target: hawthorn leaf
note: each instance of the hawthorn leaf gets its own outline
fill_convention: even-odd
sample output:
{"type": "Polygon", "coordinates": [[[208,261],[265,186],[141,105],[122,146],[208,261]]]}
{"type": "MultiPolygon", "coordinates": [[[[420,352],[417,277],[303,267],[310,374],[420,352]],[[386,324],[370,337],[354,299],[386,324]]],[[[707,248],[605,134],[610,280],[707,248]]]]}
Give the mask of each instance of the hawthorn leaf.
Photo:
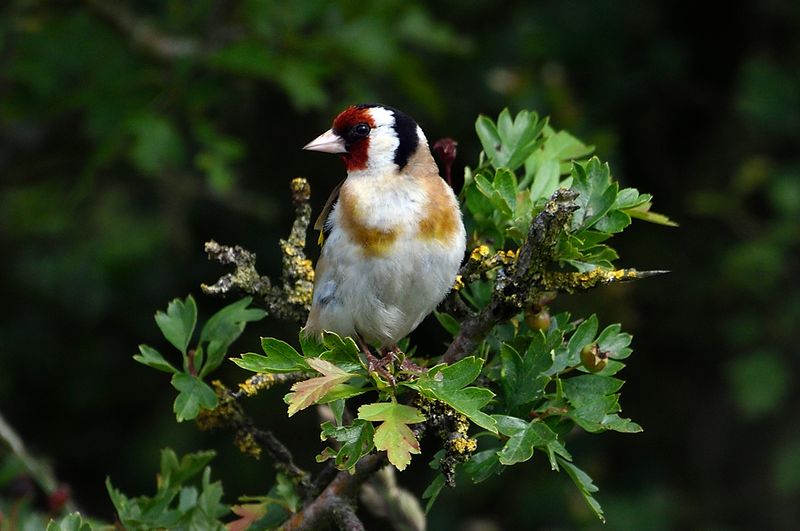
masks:
{"type": "Polygon", "coordinates": [[[640,219],[649,222],[666,226],[677,227],[678,224],[665,215],[650,211],[652,204],[648,201],[638,205],[636,207],[624,209],[623,212],[634,218],[640,219]]]}
{"type": "Polygon", "coordinates": [[[594,341],[599,326],[596,314],[592,314],[589,318],[582,322],[575,331],[570,338],[567,347],[568,353],[567,364],[572,365],[580,364],[580,353],[584,346],[594,341]]]}
{"type": "Polygon", "coordinates": [[[465,387],[476,379],[481,371],[483,360],[470,356],[451,365],[441,364],[432,368],[415,382],[407,385],[417,390],[426,397],[439,400],[446,403],[459,412],[466,416],[475,424],[493,433],[497,433],[495,420],[489,415],[479,410],[489,403],[494,396],[493,392],[485,388],[473,387],[465,387]]]}
{"type": "MultiPolygon", "coordinates": [[[[504,343],[501,348],[501,383],[507,403],[510,409],[532,402],[544,393],[544,388],[550,378],[543,372],[552,366],[552,358],[549,352],[532,344],[523,358],[511,345],[504,343]]],[[[544,335],[540,332],[534,335],[534,340],[544,341],[544,335]]]]}
{"type": "Polygon", "coordinates": [[[205,383],[197,377],[186,373],[177,373],[172,376],[171,384],[180,392],[173,405],[173,410],[179,422],[196,418],[199,413],[201,408],[208,409],[214,409],[217,405],[217,397],[214,391],[205,383]]]}
{"type": "Polygon", "coordinates": [[[254,353],[248,353],[242,354],[240,358],[231,358],[232,361],[242,368],[251,371],[261,373],[284,373],[300,371],[308,371],[310,367],[305,358],[298,353],[292,346],[285,342],[274,338],[261,338],[262,348],[266,355],[262,355],[254,353]]]}
{"type": "Polygon", "coordinates": [[[342,337],[337,334],[330,332],[324,332],[322,340],[323,344],[326,350],[319,357],[335,365],[348,372],[355,372],[364,368],[360,358],[360,349],[351,337],[342,337]]]}
{"type": "Polygon", "coordinates": [[[573,408],[567,415],[586,431],[593,432],[612,430],[627,433],[641,432],[643,428],[628,419],[621,418],[617,414],[620,410],[618,390],[623,386],[623,381],[612,377],[596,374],[586,374],[562,380],[564,396],[573,408]]]}
{"type": "Polygon", "coordinates": [[[295,383],[291,388],[291,392],[284,397],[284,401],[289,405],[288,413],[290,417],[299,411],[317,403],[336,386],[347,381],[357,375],[345,371],[333,364],[325,360],[317,358],[309,358],[305,361],[311,368],[324,375],[295,383]]]}
{"type": "Polygon", "coordinates": [[[503,467],[500,462],[497,449],[494,448],[474,453],[470,458],[463,466],[464,471],[475,484],[483,481],[494,475],[498,475],[503,471],[503,467]]]}
{"type": "Polygon", "coordinates": [[[256,308],[247,308],[252,301],[252,297],[246,297],[238,301],[226,306],[211,316],[201,330],[199,343],[208,343],[206,350],[207,360],[200,374],[201,377],[206,375],[218,367],[222,362],[229,347],[242,333],[247,323],[261,320],[267,314],[264,310],[256,308]]]}
{"type": "Polygon", "coordinates": [[[602,508],[598,501],[591,495],[599,490],[594,484],[591,478],[582,470],[566,459],[558,457],[558,461],[576,485],[587,503],[596,516],[605,524],[605,519],[602,508]]]}
{"type": "Polygon", "coordinates": [[[356,419],[351,426],[335,426],[329,422],[322,424],[321,440],[335,439],[339,444],[338,451],[327,446],[316,458],[316,462],[323,462],[329,459],[334,459],[335,466],[341,470],[353,470],[360,458],[369,453],[374,448],[374,429],[371,422],[356,419]]]}
{"type": "Polygon", "coordinates": [[[452,316],[446,313],[437,311],[434,310],[434,315],[442,327],[453,336],[457,335],[460,329],[460,323],[452,316]]]}
{"type": "Polygon", "coordinates": [[[567,459],[572,458],[564,446],[559,440],[557,434],[546,424],[538,419],[527,422],[520,418],[500,415],[493,415],[497,422],[500,433],[510,438],[498,453],[499,463],[507,466],[529,460],[533,455],[534,449],[538,448],[547,454],[551,465],[551,469],[558,470],[556,456],[558,455],[567,459]]]}
{"type": "Polygon", "coordinates": [[[140,363],[150,367],[164,372],[175,373],[179,372],[175,367],[165,360],[161,354],[155,349],[147,345],[141,344],[139,347],[140,354],[134,355],[133,359],[140,363]]]}
{"type": "Polygon", "coordinates": [[[387,451],[389,461],[400,471],[404,470],[411,461],[411,454],[420,454],[419,442],[408,425],[423,422],[426,418],[417,408],[393,402],[375,403],[361,406],[358,410],[358,419],[382,423],[374,431],[374,444],[377,449],[387,451]]]}
{"type": "Polygon", "coordinates": [[[197,318],[197,309],[196,304],[192,296],[188,295],[184,301],[178,298],[173,299],[168,305],[166,313],[162,311],[155,312],[155,320],[164,337],[183,354],[185,355],[195,327],[197,318]]]}
{"type": "Polygon", "coordinates": [[[445,483],[445,478],[443,474],[439,473],[426,488],[422,495],[422,499],[427,499],[425,510],[425,514],[427,515],[441,491],[445,483]]]}

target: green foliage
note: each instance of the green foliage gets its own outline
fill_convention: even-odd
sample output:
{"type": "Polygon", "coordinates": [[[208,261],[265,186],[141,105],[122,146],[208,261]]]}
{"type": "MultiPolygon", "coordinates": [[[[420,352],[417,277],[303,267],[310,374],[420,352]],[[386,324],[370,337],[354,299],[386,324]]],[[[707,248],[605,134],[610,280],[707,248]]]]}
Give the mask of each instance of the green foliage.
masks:
{"type": "Polygon", "coordinates": [[[67,515],[58,520],[51,520],[47,525],[46,531],[91,531],[96,528],[82,518],[81,514],[76,512],[67,515]]]}
{"type": "Polygon", "coordinates": [[[494,419],[480,410],[493,399],[494,393],[488,389],[476,387],[466,387],[480,375],[483,360],[473,357],[467,357],[451,365],[442,364],[434,367],[412,384],[406,384],[420,392],[423,396],[443,402],[464,415],[477,425],[493,433],[497,433],[494,419]]]}
{"type": "Polygon", "coordinates": [[[478,117],[476,130],[487,158],[474,171],[467,169],[463,194],[469,215],[470,227],[481,240],[494,240],[500,249],[508,242],[519,245],[527,235],[531,221],[541,210],[545,202],[558,187],[571,188],[579,193],[577,203],[580,208],[573,216],[573,227],[559,243],[558,259],[580,271],[589,271],[597,267],[610,268],[617,255],[613,249],[602,242],[627,227],[633,217],[668,225],[674,225],[667,217],[650,212],[651,196],[630,188],[621,190],[613,179],[608,165],[587,156],[594,150],[563,131],[556,131],[534,113],[522,111],[513,119],[506,108],[499,116],[496,124],[486,116],[478,117]]]}
{"type": "MultiPolygon", "coordinates": [[[[553,471],[565,471],[598,518],[604,515],[594,495],[598,490],[589,476],[574,464],[564,437],[574,426],[592,434],[610,430],[628,434],[642,431],[638,424],[620,416],[620,390],[624,381],[616,377],[631,353],[631,337],[616,323],[601,328],[597,315],[573,320],[567,312],[551,316],[535,329],[520,314],[495,326],[473,353],[451,364],[441,363],[427,369],[428,359],[411,360],[411,351],[378,361],[362,352],[353,339],[326,332],[320,339],[299,333],[300,351],[278,338],[261,338],[262,354],[249,352],[232,359],[240,368],[265,376],[292,375],[298,379],[284,398],[290,417],[314,405],[329,404],[335,422],[322,423],[321,439],[337,441],[334,447],[326,446],[317,457],[318,462],[331,460],[338,469],[353,472],[360,459],[376,450],[386,452],[389,462],[402,472],[421,451],[416,425],[432,422],[446,443],[431,465],[439,472],[424,494],[429,508],[445,484],[451,483],[458,469],[476,483],[542,454],[553,471]],[[367,393],[354,418],[343,424],[348,400],[367,393]],[[602,364],[590,364],[582,357],[585,352],[602,357],[602,364]],[[471,425],[479,431],[481,443],[467,435],[471,425]]],[[[522,111],[515,118],[505,109],[496,122],[481,116],[475,126],[484,150],[477,170],[466,169],[465,214],[475,243],[489,242],[487,257],[499,252],[506,258],[517,256],[532,223],[558,186],[576,191],[575,211],[554,242],[551,267],[570,267],[581,273],[612,268],[618,253],[606,242],[631,224],[633,218],[669,224],[669,220],[649,212],[651,196],[630,188],[620,190],[607,164],[588,156],[592,149],[565,132],[556,131],[534,113],[522,111]]],[[[248,307],[250,299],[239,301],[218,312],[204,325],[196,350],[187,350],[192,338],[197,311],[190,296],[185,301],[175,300],[156,317],[163,334],[184,356],[184,371],[178,371],[153,349],[143,345],[136,360],[162,371],[173,373],[173,384],[180,392],[174,407],[179,420],[195,418],[202,409],[214,409],[217,397],[201,378],[218,366],[228,348],[247,322],[260,319],[263,313],[248,307]]],[[[235,507],[236,526],[280,521],[297,508],[296,500],[286,493],[286,479],[279,478],[272,495],[235,507]]],[[[492,296],[497,263],[459,292],[467,305],[480,312],[492,296]]],[[[436,317],[449,333],[457,337],[463,324],[450,315],[437,312],[436,317]]],[[[143,518],[130,510],[131,518],[143,518]]]]}
{"type": "Polygon", "coordinates": [[[194,335],[197,319],[197,305],[190,294],[185,300],[175,299],[169,303],[166,312],[158,311],[155,316],[156,323],[164,336],[181,354],[183,371],[179,370],[169,363],[159,351],[147,345],[139,345],[139,354],[132,356],[138,362],[158,370],[172,374],[171,384],[179,393],[174,403],[173,410],[179,422],[195,419],[202,409],[214,409],[217,404],[217,397],[213,390],[203,381],[204,377],[219,367],[232,343],[241,335],[247,323],[261,320],[266,314],[264,310],[248,307],[253,300],[249,297],[244,298],[225,307],[210,317],[202,328],[195,349],[187,349],[194,335]]]}
{"type": "Polygon", "coordinates": [[[369,453],[374,447],[374,429],[372,423],[361,419],[356,419],[351,426],[333,426],[330,422],[322,423],[321,440],[335,439],[339,445],[338,451],[327,446],[316,458],[317,462],[323,462],[331,458],[339,469],[353,469],[360,458],[369,453]]]}
{"type": "Polygon", "coordinates": [[[120,522],[128,529],[149,529],[162,528],[188,530],[193,529],[225,529],[219,518],[229,513],[229,508],[221,502],[223,493],[221,482],[211,482],[211,469],[207,465],[214,456],[214,452],[199,452],[185,455],[179,460],[176,454],[170,449],[164,449],[161,454],[161,463],[156,492],[152,497],[142,496],[130,498],[113,487],[109,477],[106,482],[107,490],[116,510],[120,522]],[[199,486],[189,484],[203,471],[199,486]]]}

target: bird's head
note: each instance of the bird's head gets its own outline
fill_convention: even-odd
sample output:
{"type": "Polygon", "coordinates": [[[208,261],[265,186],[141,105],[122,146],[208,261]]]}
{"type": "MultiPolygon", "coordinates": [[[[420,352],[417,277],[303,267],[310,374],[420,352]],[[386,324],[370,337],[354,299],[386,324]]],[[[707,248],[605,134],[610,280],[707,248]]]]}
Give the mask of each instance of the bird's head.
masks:
{"type": "Polygon", "coordinates": [[[362,104],[348,107],[334,119],[332,128],[307,144],[303,149],[337,154],[341,156],[349,173],[361,171],[374,171],[385,172],[402,170],[421,145],[427,149],[427,141],[421,129],[411,117],[397,110],[380,104],[362,104]]]}

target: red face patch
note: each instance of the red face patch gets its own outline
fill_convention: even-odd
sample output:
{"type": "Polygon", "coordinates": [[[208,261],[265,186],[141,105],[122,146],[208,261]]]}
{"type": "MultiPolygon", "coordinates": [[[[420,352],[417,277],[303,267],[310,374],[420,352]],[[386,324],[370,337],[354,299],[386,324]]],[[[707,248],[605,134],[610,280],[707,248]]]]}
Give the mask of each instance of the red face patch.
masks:
{"type": "Polygon", "coordinates": [[[348,138],[349,134],[353,127],[359,124],[366,123],[370,128],[374,128],[375,124],[367,108],[355,106],[351,106],[346,109],[335,118],[333,124],[333,131],[346,140],[347,152],[340,155],[345,164],[347,171],[361,170],[366,168],[368,159],[369,137],[358,138],[352,141],[348,138]]]}

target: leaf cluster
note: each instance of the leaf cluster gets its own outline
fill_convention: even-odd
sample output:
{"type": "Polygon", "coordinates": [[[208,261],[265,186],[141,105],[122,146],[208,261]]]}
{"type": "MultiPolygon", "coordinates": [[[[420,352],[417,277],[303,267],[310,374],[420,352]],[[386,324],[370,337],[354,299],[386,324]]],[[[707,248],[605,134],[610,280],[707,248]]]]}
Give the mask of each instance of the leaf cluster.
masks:
{"type": "Polygon", "coordinates": [[[180,352],[182,362],[181,370],[169,363],[159,351],[145,344],[139,346],[139,353],[133,356],[136,361],[155,369],[172,374],[171,384],[178,392],[173,408],[176,418],[179,422],[196,418],[201,409],[214,409],[217,405],[217,395],[202,379],[221,365],[230,346],[242,333],[247,323],[261,320],[266,314],[265,310],[249,307],[252,298],[246,297],[223,308],[209,318],[202,328],[194,348],[189,349],[197,324],[197,307],[193,297],[189,295],[184,299],[173,299],[165,311],[158,311],[155,315],[155,320],[165,339],[180,352]]]}
{"type": "Polygon", "coordinates": [[[160,472],[157,477],[156,493],[152,496],[128,497],[113,486],[109,477],[106,481],[106,486],[120,522],[126,529],[156,529],[161,528],[185,530],[194,529],[225,529],[220,519],[231,511],[221,501],[224,493],[220,481],[211,482],[211,469],[207,465],[216,454],[210,451],[188,454],[179,459],[172,449],[164,449],[161,454],[160,472]],[[202,472],[199,486],[192,484],[202,472]]]}

